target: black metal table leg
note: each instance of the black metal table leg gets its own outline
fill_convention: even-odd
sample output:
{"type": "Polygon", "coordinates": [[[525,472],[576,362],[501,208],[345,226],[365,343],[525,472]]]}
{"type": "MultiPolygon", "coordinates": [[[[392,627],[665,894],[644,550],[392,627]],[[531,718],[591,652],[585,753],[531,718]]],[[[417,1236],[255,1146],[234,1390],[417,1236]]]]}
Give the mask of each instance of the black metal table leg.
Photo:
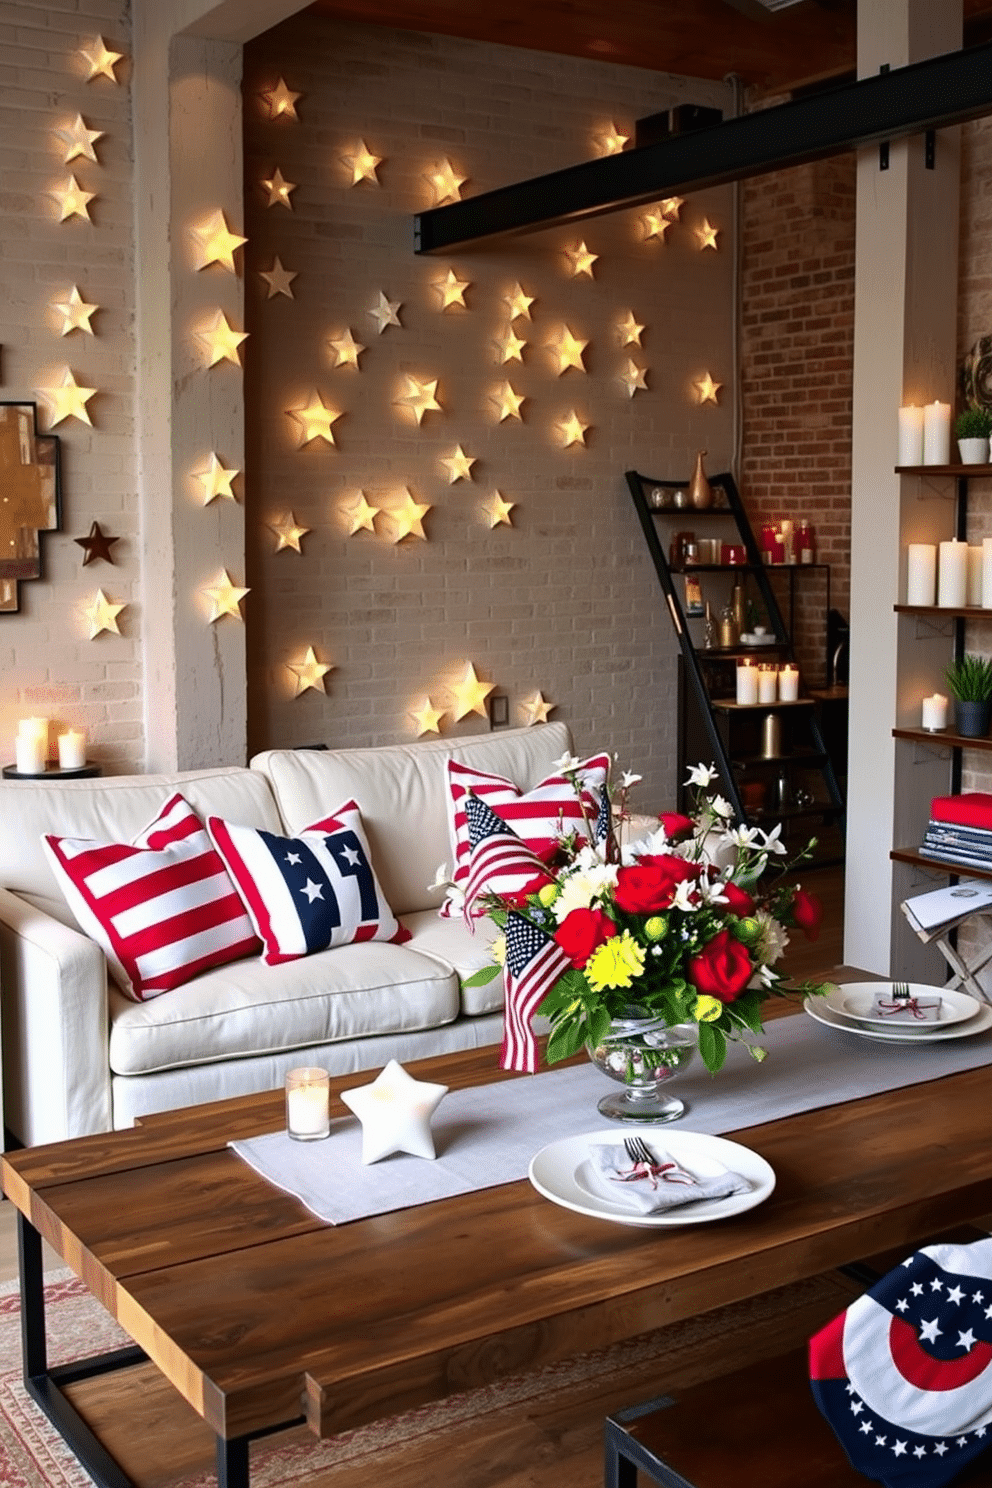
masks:
{"type": "Polygon", "coordinates": [[[244,1436],[228,1439],[217,1436],[216,1455],[218,1488],[249,1488],[249,1436],[244,1436]]]}

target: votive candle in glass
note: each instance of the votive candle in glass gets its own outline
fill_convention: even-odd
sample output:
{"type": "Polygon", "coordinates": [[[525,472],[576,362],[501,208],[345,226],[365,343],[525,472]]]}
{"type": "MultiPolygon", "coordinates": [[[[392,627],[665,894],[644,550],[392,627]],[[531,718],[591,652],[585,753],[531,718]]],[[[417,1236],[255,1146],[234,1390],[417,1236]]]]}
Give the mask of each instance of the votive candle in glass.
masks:
{"type": "Polygon", "coordinates": [[[292,1139],[304,1141],[318,1140],[329,1136],[329,1076],[326,1070],[316,1067],[303,1067],[287,1071],[285,1082],[287,1133],[292,1139]]]}

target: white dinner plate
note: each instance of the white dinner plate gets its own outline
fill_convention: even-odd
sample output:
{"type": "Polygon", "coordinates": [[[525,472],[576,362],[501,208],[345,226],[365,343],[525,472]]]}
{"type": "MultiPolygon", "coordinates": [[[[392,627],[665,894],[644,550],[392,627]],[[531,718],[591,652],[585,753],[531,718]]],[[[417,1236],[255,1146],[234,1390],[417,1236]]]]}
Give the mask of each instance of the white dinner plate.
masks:
{"type": "Polygon", "coordinates": [[[615,1128],[561,1139],[543,1147],[530,1162],[529,1179],[538,1192],[558,1205],[589,1216],[623,1224],[646,1227],[680,1227],[723,1219],[746,1211],[767,1199],[775,1187],[775,1173],[769,1164],[756,1153],[739,1144],[720,1137],[688,1131],[670,1131],[646,1134],[654,1149],[663,1150],[700,1177],[712,1175],[728,1169],[742,1176],[750,1186],[749,1191],[718,1199],[700,1201],[658,1214],[646,1214],[612,1202],[594,1192],[586,1176],[589,1167],[588,1148],[593,1145],[612,1145],[623,1139],[615,1128]]]}
{"type": "Polygon", "coordinates": [[[852,1035],[900,1045],[918,1047],[924,1043],[963,1038],[986,1032],[992,1027],[992,1005],[980,1005],[978,1013],[972,1018],[950,1026],[930,1025],[933,1030],[925,1039],[916,1034],[871,1028],[857,1023],[825,1006],[826,998],[818,997],[807,997],[804,1002],[804,1009],[811,1017],[827,1026],[852,1035]]]}
{"type": "Polygon", "coordinates": [[[822,998],[823,1003],[832,1012],[866,1027],[883,1029],[900,1037],[932,1037],[934,1033],[950,1025],[963,1022],[976,1016],[982,1005],[978,999],[966,993],[925,984],[907,983],[910,996],[940,997],[941,1003],[938,1020],[913,1022],[902,1019],[898,1021],[872,1011],[877,995],[892,997],[893,982],[856,982],[836,987],[822,998]]]}

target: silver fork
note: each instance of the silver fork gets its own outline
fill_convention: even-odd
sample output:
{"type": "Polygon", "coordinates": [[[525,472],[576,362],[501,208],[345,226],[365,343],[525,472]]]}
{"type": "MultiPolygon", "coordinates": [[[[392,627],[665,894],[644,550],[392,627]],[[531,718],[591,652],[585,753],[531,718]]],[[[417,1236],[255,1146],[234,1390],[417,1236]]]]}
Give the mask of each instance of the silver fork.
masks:
{"type": "Polygon", "coordinates": [[[652,1166],[657,1163],[657,1159],[648,1147],[644,1140],[638,1137],[624,1137],[624,1146],[628,1157],[634,1164],[643,1163],[652,1166]]]}

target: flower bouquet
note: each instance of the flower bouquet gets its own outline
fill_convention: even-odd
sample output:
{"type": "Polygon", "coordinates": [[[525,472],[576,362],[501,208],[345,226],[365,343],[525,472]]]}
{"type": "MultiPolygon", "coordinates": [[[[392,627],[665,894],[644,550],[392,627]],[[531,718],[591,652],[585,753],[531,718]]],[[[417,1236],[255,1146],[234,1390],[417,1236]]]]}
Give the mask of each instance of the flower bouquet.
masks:
{"type": "MultiPolygon", "coordinates": [[[[824,985],[791,985],[776,969],[794,926],[815,940],[822,914],[818,899],[782,876],[811,855],[815,840],[761,884],[771,860],[787,858],[779,825],[769,831],[733,824],[733,807],[710,789],[718,775],[714,768],[698,764],[689,775],[695,807],[691,815],[662,814],[657,828],[628,846],[617,839],[629,819],[627,793],[640,777],[624,773],[616,801],[605,786],[596,817],[583,805],[583,829],[561,837],[548,857],[539,859],[484,802],[472,796],[466,804],[473,850],[464,903],[465,918],[480,910],[499,927],[492,949],[493,962],[468,978],[466,985],[482,985],[504,970],[507,1001],[502,1066],[533,1071],[537,1066],[537,1045],[529,1022],[536,1012],[550,1019],[546,1061],[554,1064],[586,1047],[599,1049],[617,1020],[648,1017],[671,1029],[694,1025],[700,1056],[711,1074],[723,1066],[729,1040],[742,1041],[757,1061],[766,1051],[751,1038],[762,1033],[761,1004],[771,995],[824,992],[824,985]]],[[[579,761],[567,755],[556,763],[584,799],[579,761]]],[[[672,1063],[671,1050],[657,1049],[658,1064],[672,1063]]]]}

